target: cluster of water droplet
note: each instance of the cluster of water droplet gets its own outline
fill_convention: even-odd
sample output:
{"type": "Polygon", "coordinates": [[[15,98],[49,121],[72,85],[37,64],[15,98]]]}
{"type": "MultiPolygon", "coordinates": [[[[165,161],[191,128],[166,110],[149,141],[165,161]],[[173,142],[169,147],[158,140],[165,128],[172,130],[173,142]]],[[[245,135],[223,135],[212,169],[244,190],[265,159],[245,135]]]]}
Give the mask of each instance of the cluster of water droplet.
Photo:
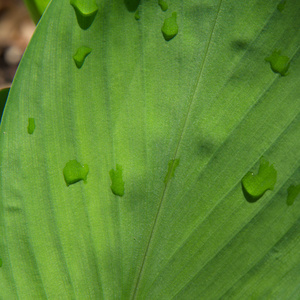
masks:
{"type": "MultiPolygon", "coordinates": [[[[70,3],[73,7],[77,18],[78,24],[83,30],[87,30],[92,24],[95,18],[98,11],[98,7],[95,0],[82,1],[80,0],[71,0],[70,3]]],[[[63,169],[63,173],[67,187],[83,180],[86,184],[89,171],[88,165],[81,165],[76,159],[68,161],[63,169]]],[[[112,169],[109,173],[112,182],[111,189],[112,193],[118,196],[122,197],[124,194],[124,182],[122,176],[122,167],[117,164],[116,166],[116,170],[112,169]]],[[[75,64],[78,69],[81,69],[87,56],[92,52],[92,48],[85,46],[80,46],[73,57],[75,64]]],[[[127,5],[131,10],[132,6],[139,5],[139,0],[133,1],[128,1],[127,5]]]]}
{"type": "MultiPolygon", "coordinates": [[[[91,26],[95,18],[98,11],[98,7],[95,0],[89,0],[85,1],[77,0],[70,0],[70,3],[74,8],[78,24],[82,30],[87,30],[91,26]]],[[[87,176],[89,172],[89,168],[88,165],[82,165],[75,159],[67,162],[63,170],[64,178],[67,186],[69,186],[83,180],[85,184],[87,181],[87,176]]],[[[77,50],[73,57],[75,64],[78,69],[81,69],[87,56],[92,52],[92,48],[85,46],[80,46],[77,50]]]]}
{"type": "MultiPolygon", "coordinates": [[[[161,29],[162,33],[163,36],[166,41],[169,41],[175,37],[178,33],[177,14],[176,12],[173,12],[171,16],[165,19],[161,29]]],[[[158,4],[163,12],[166,12],[168,9],[168,4],[166,1],[162,0],[158,0],[158,4]]],[[[135,14],[135,18],[136,20],[140,20],[140,12],[138,9],[139,2],[135,8],[136,10],[135,14]]]]}
{"type": "MultiPolygon", "coordinates": [[[[73,7],[74,8],[78,23],[81,29],[86,30],[91,26],[95,18],[98,11],[98,7],[95,0],[88,0],[84,1],[78,0],[70,0],[70,3],[73,7]]],[[[73,57],[75,63],[78,69],[82,67],[87,56],[91,53],[92,49],[90,47],[84,46],[80,46],[77,50],[73,57]]]]}

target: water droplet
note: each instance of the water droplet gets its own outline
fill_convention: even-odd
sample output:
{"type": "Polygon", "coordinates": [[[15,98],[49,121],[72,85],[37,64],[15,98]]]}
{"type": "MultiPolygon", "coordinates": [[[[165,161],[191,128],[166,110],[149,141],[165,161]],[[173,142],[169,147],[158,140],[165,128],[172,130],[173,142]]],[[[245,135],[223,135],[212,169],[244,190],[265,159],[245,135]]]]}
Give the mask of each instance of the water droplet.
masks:
{"type": "Polygon", "coordinates": [[[35,129],[35,119],[33,118],[28,118],[28,125],[27,130],[29,134],[33,134],[33,133],[35,129]]]}
{"type": "Polygon", "coordinates": [[[270,166],[268,161],[262,157],[260,160],[260,165],[257,176],[251,172],[248,172],[242,179],[242,184],[243,192],[245,197],[248,202],[255,202],[262,197],[267,190],[273,190],[276,183],[277,177],[277,172],[272,164],[270,166]]]}
{"type": "Polygon", "coordinates": [[[136,20],[140,20],[140,17],[139,10],[137,10],[134,16],[136,20]]]}
{"type": "Polygon", "coordinates": [[[168,164],[168,171],[165,177],[164,182],[166,185],[173,176],[174,178],[175,171],[179,164],[180,160],[179,158],[177,159],[171,159],[168,164]]]}
{"type": "Polygon", "coordinates": [[[271,56],[265,58],[266,61],[270,63],[271,68],[273,72],[278,73],[282,76],[283,76],[287,75],[287,71],[288,71],[290,64],[289,60],[290,61],[289,57],[281,55],[281,51],[274,50],[271,56]]]}
{"type": "Polygon", "coordinates": [[[278,11],[282,12],[284,9],[286,4],[286,0],[284,0],[280,2],[277,6],[278,11]]]}
{"type": "Polygon", "coordinates": [[[79,0],[70,0],[70,3],[74,8],[79,26],[83,29],[85,30],[89,28],[93,22],[98,11],[98,7],[96,3],[96,0],[83,0],[85,1],[79,0]]]}
{"type": "Polygon", "coordinates": [[[77,67],[77,68],[81,68],[87,56],[91,53],[92,49],[88,47],[83,46],[79,48],[76,53],[73,57],[74,60],[77,67]]]}
{"type": "Polygon", "coordinates": [[[63,170],[63,173],[65,181],[67,185],[68,186],[72,184],[76,183],[82,180],[83,180],[85,184],[87,180],[87,176],[89,172],[89,168],[88,165],[83,165],[83,166],[76,160],[70,160],[66,165],[63,170]]]}
{"type": "Polygon", "coordinates": [[[117,164],[116,165],[116,170],[112,169],[110,170],[109,174],[112,182],[111,189],[113,193],[114,194],[121,197],[124,195],[124,182],[122,178],[122,166],[117,164]]]}
{"type": "Polygon", "coordinates": [[[164,23],[161,29],[162,31],[162,33],[166,41],[169,41],[175,37],[178,33],[177,17],[177,13],[175,12],[173,12],[171,17],[165,19],[164,23]]]}
{"type": "Polygon", "coordinates": [[[128,11],[132,12],[136,11],[140,3],[140,0],[124,0],[124,2],[128,11]]]}
{"type": "Polygon", "coordinates": [[[297,197],[300,193],[300,184],[298,185],[291,185],[287,190],[288,194],[286,203],[287,203],[288,206],[291,206],[294,202],[297,197]]]}
{"type": "Polygon", "coordinates": [[[168,5],[167,2],[166,2],[163,0],[158,0],[158,3],[162,10],[162,11],[166,11],[168,9],[168,5]]]}

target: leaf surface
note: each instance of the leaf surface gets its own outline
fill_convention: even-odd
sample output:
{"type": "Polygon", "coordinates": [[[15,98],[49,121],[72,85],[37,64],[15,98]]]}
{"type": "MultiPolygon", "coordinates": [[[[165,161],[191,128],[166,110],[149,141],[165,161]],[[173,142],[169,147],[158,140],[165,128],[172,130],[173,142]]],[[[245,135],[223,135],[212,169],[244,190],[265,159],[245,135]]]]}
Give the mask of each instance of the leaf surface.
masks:
{"type": "Polygon", "coordinates": [[[5,106],[6,102],[9,92],[10,88],[9,87],[5,87],[5,88],[0,89],[0,121],[1,123],[2,116],[5,106]]]}
{"type": "Polygon", "coordinates": [[[1,245],[0,298],[44,299],[297,299],[300,292],[300,238],[300,198],[295,198],[293,205],[287,206],[288,188],[300,183],[300,112],[299,1],[288,0],[281,12],[277,7],[280,1],[168,1],[168,10],[164,13],[156,1],[88,1],[94,12],[88,26],[78,26],[78,14],[68,0],[53,0],[41,20],[19,67],[8,98],[1,125],[0,148],[1,245]],[[244,197],[241,180],[249,171],[257,174],[262,156],[277,171],[277,180],[273,190],[268,190],[254,203],[249,203],[244,197]],[[178,32],[171,40],[165,40],[162,30],[163,22],[175,12],[178,32]],[[69,161],[77,174],[63,173],[69,161]],[[28,118],[34,119],[34,132],[28,133],[28,118]],[[132,11],[137,4],[140,18],[136,20],[132,11]]]}
{"type": "Polygon", "coordinates": [[[25,3],[34,22],[37,23],[40,19],[47,6],[50,1],[51,0],[24,0],[25,3]]]}

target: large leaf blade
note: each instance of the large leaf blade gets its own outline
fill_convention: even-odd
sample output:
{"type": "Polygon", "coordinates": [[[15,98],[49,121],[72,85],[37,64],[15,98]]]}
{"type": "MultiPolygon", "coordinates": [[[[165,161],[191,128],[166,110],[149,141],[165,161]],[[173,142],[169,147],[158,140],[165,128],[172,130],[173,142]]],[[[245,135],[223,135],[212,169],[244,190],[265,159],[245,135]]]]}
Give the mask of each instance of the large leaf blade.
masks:
{"type": "Polygon", "coordinates": [[[240,297],[242,292],[250,296],[259,279],[270,272],[270,266],[280,266],[279,255],[288,262],[282,270],[263,282],[256,291],[257,296],[290,294],[294,298],[298,288],[296,281],[277,284],[289,272],[298,279],[297,267],[300,258],[288,252],[300,244],[295,235],[299,227],[299,201],[289,208],[285,205],[286,190],[290,184],[299,182],[299,61],[298,4],[292,0],[281,14],[273,3],[215,1],[211,3],[173,1],[166,14],[156,5],[145,2],[140,5],[141,19],[137,22],[122,1],[96,3],[100,6],[94,22],[86,31],[78,26],[74,10],[68,1],[53,1],[42,19],[20,66],[9,97],[1,127],[1,187],[3,243],[1,247],[3,264],[1,272],[2,296],[16,295],[26,298],[84,297],[101,298],[199,298],[240,297]],[[240,181],[247,171],[255,169],[262,154],[276,166],[278,177],[274,192],[269,192],[255,204],[249,204],[243,197],[240,181]],[[86,185],[82,182],[67,187],[62,172],[67,162],[74,159],[90,168],[86,185]],[[284,77],[274,73],[264,58],[270,55],[276,46],[291,58],[290,73],[284,77]],[[161,26],[171,10],[178,12],[179,35],[167,43],[161,33],[161,26]],[[109,171],[122,164],[126,193],[121,199],[111,192],[109,171]],[[82,45],[92,48],[81,69],[77,69],[72,57],[82,45]],[[173,176],[165,183],[169,161],[180,159],[173,176]],[[28,117],[35,117],[36,128],[32,136],[26,133],[28,117]]]}

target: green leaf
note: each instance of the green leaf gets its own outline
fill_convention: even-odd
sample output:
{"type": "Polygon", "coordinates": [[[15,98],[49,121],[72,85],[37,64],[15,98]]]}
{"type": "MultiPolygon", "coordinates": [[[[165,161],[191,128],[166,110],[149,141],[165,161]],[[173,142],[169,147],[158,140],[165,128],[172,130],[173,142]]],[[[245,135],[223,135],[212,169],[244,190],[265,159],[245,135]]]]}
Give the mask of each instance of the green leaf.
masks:
{"type": "Polygon", "coordinates": [[[8,96],[10,89],[11,88],[3,88],[1,89],[0,90],[0,124],[1,122],[2,116],[5,106],[8,96]]]}
{"type": "Polygon", "coordinates": [[[50,0],[24,0],[25,3],[30,13],[32,20],[37,24],[46,8],[50,0]]]}
{"type": "MultiPolygon", "coordinates": [[[[162,11],[157,1],[87,1],[87,7],[97,6],[98,10],[88,28],[82,27],[75,10],[68,0],[53,0],[41,20],[17,71],[7,102],[0,129],[0,203],[1,241],[0,298],[7,299],[286,299],[299,299],[300,265],[300,203],[288,187],[300,185],[300,108],[299,1],[288,0],[282,13],[276,8],[281,1],[179,1],[170,1],[167,12],[162,11]],[[257,173],[261,157],[274,166],[277,175],[273,190],[267,190],[256,203],[248,203],[243,193],[242,180],[249,171],[257,173]],[[283,76],[265,58],[279,49],[289,60],[289,69],[283,76]],[[175,12],[178,34],[168,41],[162,35],[162,25],[175,12]],[[83,46],[92,49],[79,69],[74,62],[74,54],[83,46]],[[36,120],[33,134],[28,134],[28,118],[36,120]],[[137,4],[141,19],[137,22],[134,16],[137,4]],[[66,177],[65,166],[73,160],[66,177]]],[[[279,67],[285,67],[279,58],[279,67]]]]}

